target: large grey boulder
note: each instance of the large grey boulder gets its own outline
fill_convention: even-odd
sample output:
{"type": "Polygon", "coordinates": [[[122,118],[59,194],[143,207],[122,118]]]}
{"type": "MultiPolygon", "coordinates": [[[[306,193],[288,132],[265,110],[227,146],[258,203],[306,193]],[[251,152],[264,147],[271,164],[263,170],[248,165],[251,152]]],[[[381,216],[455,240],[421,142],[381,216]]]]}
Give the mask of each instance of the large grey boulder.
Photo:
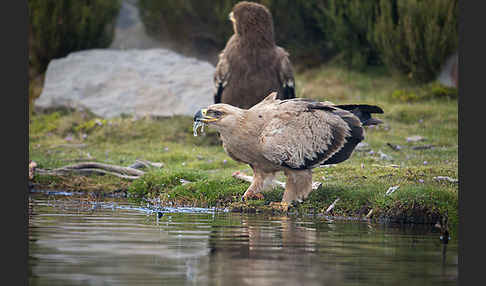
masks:
{"type": "Polygon", "coordinates": [[[139,116],[155,116],[192,115],[200,108],[213,103],[213,95],[214,89],[212,80],[215,67],[208,62],[186,57],[166,49],[130,50],[96,49],[76,52],[70,54],[64,58],[52,60],[49,64],[46,72],[44,86],[41,95],[35,102],[36,108],[69,107],[77,109],[87,109],[99,116],[107,118],[128,114],[139,116]]]}

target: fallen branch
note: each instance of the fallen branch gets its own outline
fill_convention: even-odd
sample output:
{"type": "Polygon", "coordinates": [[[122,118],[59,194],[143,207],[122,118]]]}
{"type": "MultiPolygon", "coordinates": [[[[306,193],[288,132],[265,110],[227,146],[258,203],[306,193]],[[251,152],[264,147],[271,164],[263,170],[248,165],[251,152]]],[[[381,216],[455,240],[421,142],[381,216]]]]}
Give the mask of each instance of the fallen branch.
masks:
{"type": "Polygon", "coordinates": [[[163,163],[153,162],[152,162],[145,160],[136,160],[134,164],[133,164],[128,167],[138,169],[146,167],[148,168],[151,167],[161,168],[165,165],[163,163]]]}
{"type": "Polygon", "coordinates": [[[95,173],[104,175],[107,174],[113,175],[124,179],[133,180],[138,179],[146,173],[138,169],[148,167],[155,167],[159,168],[163,167],[163,163],[155,163],[143,160],[137,160],[135,163],[127,167],[120,166],[101,163],[95,162],[87,162],[75,164],[70,165],[59,168],[48,170],[36,168],[33,171],[40,175],[46,175],[61,176],[69,174],[89,175],[95,173]]]}
{"type": "MultiPolygon", "coordinates": [[[[243,173],[239,171],[237,171],[232,174],[232,176],[237,179],[238,179],[251,183],[253,182],[253,176],[250,176],[243,173]]],[[[273,187],[277,186],[285,189],[286,184],[283,182],[277,180],[273,180],[272,183],[272,185],[273,187]]],[[[322,183],[320,182],[312,182],[312,189],[315,190],[319,189],[322,185],[322,183]]]]}
{"type": "Polygon", "coordinates": [[[81,175],[89,175],[95,173],[101,174],[103,175],[108,174],[116,176],[122,178],[132,180],[139,178],[141,176],[136,176],[124,175],[116,172],[112,172],[101,169],[90,168],[82,169],[65,169],[59,168],[61,169],[47,170],[41,169],[37,169],[36,171],[39,175],[43,175],[60,176],[71,174],[73,173],[81,175]]]}
{"type": "Polygon", "coordinates": [[[430,149],[435,147],[435,145],[423,145],[419,146],[413,146],[412,149],[415,150],[423,150],[430,149]]]}

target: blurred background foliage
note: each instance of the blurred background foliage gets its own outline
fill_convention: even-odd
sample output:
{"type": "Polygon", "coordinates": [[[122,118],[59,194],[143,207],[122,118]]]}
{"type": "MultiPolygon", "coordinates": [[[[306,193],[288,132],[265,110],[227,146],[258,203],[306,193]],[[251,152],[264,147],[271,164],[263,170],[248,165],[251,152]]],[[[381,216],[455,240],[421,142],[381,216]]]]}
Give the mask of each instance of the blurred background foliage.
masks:
{"type": "Polygon", "coordinates": [[[28,0],[29,18],[29,62],[36,72],[41,73],[45,71],[50,60],[68,55],[70,52],[94,48],[105,48],[109,46],[113,38],[113,32],[117,15],[120,7],[120,0],[78,0],[74,1],[66,0],[28,0]]]}
{"type": "MultiPolygon", "coordinates": [[[[384,65],[389,69],[405,75],[418,82],[426,82],[434,79],[445,61],[457,48],[458,43],[457,26],[458,0],[269,0],[256,0],[269,8],[274,18],[277,44],[287,49],[295,61],[306,67],[333,59],[349,68],[361,70],[371,65],[384,65]]],[[[228,15],[237,0],[198,1],[191,0],[173,1],[140,0],[139,5],[143,21],[150,35],[159,38],[163,35],[169,35],[171,39],[189,46],[193,45],[201,48],[203,53],[212,50],[220,51],[233,32],[228,20],[228,15]]]]}
{"type": "Polygon", "coordinates": [[[120,8],[121,0],[78,0],[74,1],[66,0],[28,0],[29,25],[28,36],[29,60],[29,113],[32,113],[33,101],[40,96],[45,72],[49,63],[53,59],[63,57],[74,51],[96,48],[107,48],[113,39],[115,23],[120,8]]]}
{"type": "MultiPolygon", "coordinates": [[[[362,70],[369,66],[383,66],[414,81],[423,83],[435,79],[446,59],[458,49],[458,0],[260,0],[256,1],[267,6],[273,15],[277,44],[288,50],[295,65],[303,69],[332,60],[351,69],[362,70]]],[[[84,49],[108,47],[113,37],[114,24],[120,7],[120,0],[29,0],[29,57],[31,68],[36,74],[44,72],[51,59],[65,56],[70,52],[84,49]]],[[[227,16],[238,0],[214,0],[210,1],[192,0],[138,0],[140,16],[148,34],[162,41],[177,42],[182,52],[186,49],[196,49],[198,54],[207,54],[210,62],[215,63],[219,52],[233,32],[227,16]]]]}
{"type": "Polygon", "coordinates": [[[390,69],[409,76],[413,80],[420,82],[427,82],[433,80],[448,57],[458,49],[458,0],[379,0],[377,4],[377,17],[375,21],[372,38],[385,65],[390,69]]]}

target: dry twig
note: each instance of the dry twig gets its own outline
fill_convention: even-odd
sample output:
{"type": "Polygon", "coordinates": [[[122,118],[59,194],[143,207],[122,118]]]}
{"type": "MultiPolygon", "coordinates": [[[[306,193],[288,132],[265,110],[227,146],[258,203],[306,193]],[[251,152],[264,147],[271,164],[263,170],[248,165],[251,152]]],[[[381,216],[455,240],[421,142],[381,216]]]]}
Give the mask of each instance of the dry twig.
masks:
{"type": "Polygon", "coordinates": [[[120,166],[101,163],[95,162],[87,162],[69,165],[63,167],[50,170],[40,169],[39,168],[35,169],[35,172],[40,175],[46,175],[61,176],[69,174],[89,175],[94,173],[103,174],[108,174],[116,176],[124,179],[133,180],[139,178],[145,174],[145,172],[140,170],[138,168],[149,167],[156,167],[160,168],[164,165],[161,163],[156,163],[143,160],[137,160],[135,163],[127,167],[120,166]]]}

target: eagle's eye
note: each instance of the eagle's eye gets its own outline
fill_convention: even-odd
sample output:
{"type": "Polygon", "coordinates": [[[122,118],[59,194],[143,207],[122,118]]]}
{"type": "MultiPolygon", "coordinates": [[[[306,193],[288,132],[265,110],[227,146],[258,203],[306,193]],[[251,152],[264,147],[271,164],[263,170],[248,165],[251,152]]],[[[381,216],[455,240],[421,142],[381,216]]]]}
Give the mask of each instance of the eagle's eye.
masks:
{"type": "Polygon", "coordinates": [[[217,110],[210,109],[207,111],[207,115],[213,117],[217,118],[221,117],[224,113],[224,112],[217,110]]]}

